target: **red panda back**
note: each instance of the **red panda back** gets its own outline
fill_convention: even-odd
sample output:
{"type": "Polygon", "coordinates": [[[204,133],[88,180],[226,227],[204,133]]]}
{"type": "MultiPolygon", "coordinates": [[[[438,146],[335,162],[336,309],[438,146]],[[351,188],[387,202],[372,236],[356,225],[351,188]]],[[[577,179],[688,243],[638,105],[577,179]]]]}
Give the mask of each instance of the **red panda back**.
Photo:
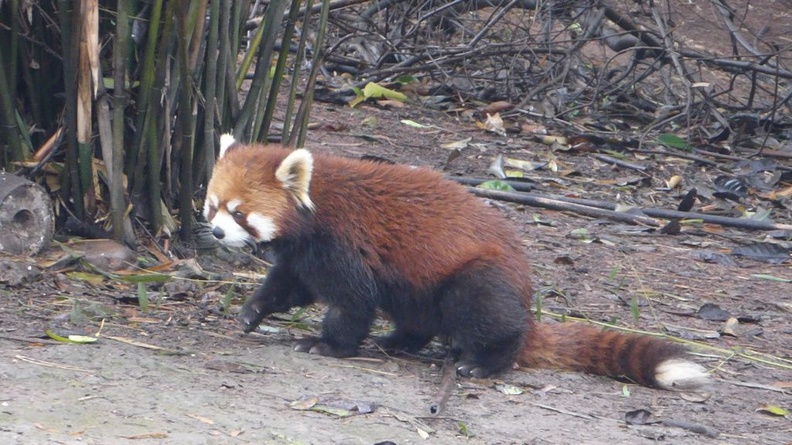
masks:
{"type": "MultiPolygon", "coordinates": [[[[315,156],[315,176],[310,190],[316,206],[316,218],[320,224],[357,248],[366,250],[370,254],[372,268],[385,263],[397,267],[403,278],[421,287],[443,279],[462,265],[476,258],[502,256],[519,275],[528,275],[528,264],[514,227],[493,208],[467,192],[465,188],[444,178],[437,172],[422,168],[343,159],[334,157],[315,156]]],[[[524,289],[530,296],[530,288],[524,289]]]]}

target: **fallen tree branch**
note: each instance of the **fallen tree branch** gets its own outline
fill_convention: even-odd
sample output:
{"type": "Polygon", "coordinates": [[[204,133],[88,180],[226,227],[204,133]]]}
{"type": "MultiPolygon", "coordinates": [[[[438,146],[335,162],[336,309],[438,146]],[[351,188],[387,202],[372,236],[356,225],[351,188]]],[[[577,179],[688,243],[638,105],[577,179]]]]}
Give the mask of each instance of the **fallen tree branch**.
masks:
{"type": "Polygon", "coordinates": [[[445,408],[446,403],[450,397],[456,381],[456,371],[453,357],[450,356],[445,359],[442,370],[442,377],[440,385],[436,394],[432,402],[429,406],[429,412],[434,416],[439,415],[445,408]]]}
{"type": "Polygon", "coordinates": [[[648,168],[646,165],[637,164],[622,160],[604,154],[598,153],[594,153],[593,157],[603,162],[626,168],[627,168],[643,172],[648,168]]]}
{"type": "Polygon", "coordinates": [[[570,211],[579,214],[599,218],[605,218],[629,224],[637,225],[641,224],[657,228],[660,224],[655,220],[646,216],[626,213],[570,202],[552,198],[538,196],[533,194],[517,192],[507,192],[495,190],[474,188],[468,189],[476,195],[482,197],[529,205],[536,207],[545,208],[562,211],[570,211]]]}
{"type": "Polygon", "coordinates": [[[693,422],[685,420],[677,419],[666,419],[662,421],[663,425],[685,429],[696,433],[704,435],[708,437],[715,438],[719,436],[719,432],[715,429],[711,427],[693,422]]]}
{"type": "Polygon", "coordinates": [[[676,219],[699,219],[706,223],[751,230],[760,230],[764,231],[779,230],[792,231],[792,224],[784,224],[692,212],[685,212],[676,210],[638,207],[641,212],[649,217],[621,212],[616,212],[617,205],[613,203],[579,198],[571,198],[559,196],[541,196],[534,194],[522,192],[508,192],[485,189],[470,188],[471,192],[478,196],[493,199],[562,211],[570,211],[588,216],[602,217],[632,224],[645,224],[655,227],[659,225],[653,218],[676,219]]]}

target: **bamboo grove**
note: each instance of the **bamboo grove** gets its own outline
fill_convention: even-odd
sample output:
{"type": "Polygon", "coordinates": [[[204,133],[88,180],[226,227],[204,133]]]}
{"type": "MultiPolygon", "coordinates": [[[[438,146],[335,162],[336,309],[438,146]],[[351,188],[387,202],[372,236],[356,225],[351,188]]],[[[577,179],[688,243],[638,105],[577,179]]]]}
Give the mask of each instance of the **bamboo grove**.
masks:
{"type": "Polygon", "coordinates": [[[306,52],[317,61],[322,57],[321,50],[307,51],[306,33],[298,34],[300,24],[312,19],[320,31],[312,46],[319,49],[327,17],[327,1],[318,9],[310,1],[271,0],[264,5],[247,0],[126,0],[36,1],[0,0],[0,161],[6,170],[25,176],[47,187],[53,197],[59,225],[70,219],[108,231],[113,238],[134,244],[141,227],[155,235],[179,234],[189,242],[201,200],[201,191],[213,169],[219,134],[232,131],[238,140],[267,140],[271,135],[278,93],[287,96],[279,116],[286,122],[276,136],[293,145],[302,144],[317,65],[309,74],[300,69],[306,52]],[[311,11],[319,9],[318,17],[311,17],[311,11]],[[299,108],[294,104],[302,91],[299,108]]]}

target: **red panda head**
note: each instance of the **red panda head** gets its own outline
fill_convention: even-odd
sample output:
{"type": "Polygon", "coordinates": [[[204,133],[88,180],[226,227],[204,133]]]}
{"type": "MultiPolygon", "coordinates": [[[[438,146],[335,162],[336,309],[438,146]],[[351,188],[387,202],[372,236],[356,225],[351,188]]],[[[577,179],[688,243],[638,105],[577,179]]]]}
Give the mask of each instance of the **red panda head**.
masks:
{"type": "Polygon", "coordinates": [[[211,225],[214,236],[226,245],[238,247],[274,240],[280,236],[290,214],[300,207],[313,211],[314,206],[309,195],[309,189],[313,167],[313,156],[306,150],[300,149],[290,152],[277,148],[260,145],[245,145],[237,143],[231,135],[223,135],[221,139],[220,154],[208,187],[204,209],[204,216],[211,225]]]}

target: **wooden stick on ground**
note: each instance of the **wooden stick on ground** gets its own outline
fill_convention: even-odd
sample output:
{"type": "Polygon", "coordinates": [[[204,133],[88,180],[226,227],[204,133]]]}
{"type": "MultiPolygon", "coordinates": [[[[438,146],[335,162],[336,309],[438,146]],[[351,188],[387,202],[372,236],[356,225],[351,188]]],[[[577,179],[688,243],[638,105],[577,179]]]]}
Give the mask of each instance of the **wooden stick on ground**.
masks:
{"type": "Polygon", "coordinates": [[[677,219],[700,219],[706,223],[751,230],[761,230],[765,231],[780,230],[792,231],[792,224],[773,223],[773,222],[730,217],[692,212],[685,212],[676,210],[641,207],[637,208],[646,216],[634,215],[622,212],[615,212],[616,204],[602,201],[557,196],[547,197],[529,193],[508,192],[486,189],[470,188],[471,192],[478,196],[493,199],[562,211],[569,211],[589,216],[607,218],[632,224],[644,224],[656,227],[659,223],[652,218],[677,219]]]}
{"type": "Polygon", "coordinates": [[[547,208],[562,211],[570,211],[580,214],[597,218],[606,218],[630,224],[642,224],[653,227],[659,226],[659,223],[654,219],[646,216],[620,212],[573,203],[526,193],[507,192],[487,189],[470,188],[469,190],[476,195],[482,197],[530,205],[536,207],[547,208]]]}
{"type": "Polygon", "coordinates": [[[442,370],[442,377],[440,385],[436,394],[432,402],[429,406],[429,412],[434,416],[439,415],[445,408],[446,403],[450,396],[456,382],[456,377],[457,375],[453,358],[449,356],[445,359],[442,370]]]}

